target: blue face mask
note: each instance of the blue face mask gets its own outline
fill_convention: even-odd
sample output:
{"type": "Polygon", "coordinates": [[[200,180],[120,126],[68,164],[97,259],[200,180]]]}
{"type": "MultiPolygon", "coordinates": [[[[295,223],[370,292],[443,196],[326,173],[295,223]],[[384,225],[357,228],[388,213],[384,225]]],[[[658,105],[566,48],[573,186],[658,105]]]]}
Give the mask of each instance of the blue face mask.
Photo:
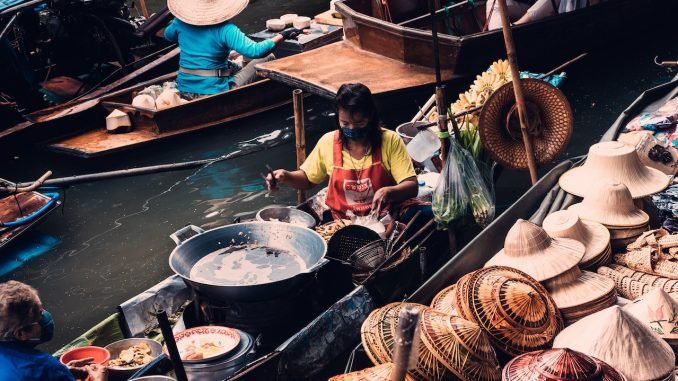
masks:
{"type": "Polygon", "coordinates": [[[54,335],[55,328],[55,324],[51,314],[48,310],[43,310],[40,320],[37,324],[41,327],[41,336],[38,338],[26,340],[35,345],[51,341],[54,335]]]}
{"type": "Polygon", "coordinates": [[[367,136],[369,131],[367,127],[357,128],[353,128],[343,127],[345,128],[341,128],[341,132],[346,138],[353,139],[359,139],[363,138],[367,136]]]}

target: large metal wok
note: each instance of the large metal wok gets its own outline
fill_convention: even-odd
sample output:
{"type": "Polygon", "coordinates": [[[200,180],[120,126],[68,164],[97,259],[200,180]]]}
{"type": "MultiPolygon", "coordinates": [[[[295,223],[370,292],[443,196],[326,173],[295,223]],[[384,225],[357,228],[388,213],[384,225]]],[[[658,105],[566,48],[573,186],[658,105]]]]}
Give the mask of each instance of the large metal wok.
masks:
{"type": "Polygon", "coordinates": [[[304,227],[278,222],[246,222],[217,228],[206,231],[193,225],[186,226],[170,236],[177,245],[169,257],[169,265],[174,272],[183,278],[185,282],[203,296],[223,301],[257,301],[271,299],[291,291],[301,285],[307,277],[321,268],[328,260],[324,258],[327,248],[325,241],[318,233],[304,227]],[[296,253],[305,262],[305,267],[296,274],[286,274],[286,278],[273,281],[259,278],[256,284],[240,285],[227,285],[191,278],[191,270],[198,261],[209,254],[222,249],[244,244],[257,245],[296,253]],[[192,231],[197,234],[185,240],[181,237],[192,231]]]}

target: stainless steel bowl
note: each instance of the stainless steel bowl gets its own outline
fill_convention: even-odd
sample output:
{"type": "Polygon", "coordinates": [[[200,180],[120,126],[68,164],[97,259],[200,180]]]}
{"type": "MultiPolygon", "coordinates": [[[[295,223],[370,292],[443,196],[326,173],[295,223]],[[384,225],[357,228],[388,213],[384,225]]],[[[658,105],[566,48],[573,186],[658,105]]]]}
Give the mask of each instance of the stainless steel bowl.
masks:
{"type": "MultiPolygon", "coordinates": [[[[162,354],[162,345],[159,343],[153,340],[142,338],[130,338],[117,341],[110,344],[105,347],[110,353],[110,359],[117,359],[122,351],[140,343],[146,343],[151,350],[150,356],[154,359],[162,354]]],[[[138,370],[140,369],[145,365],[141,365],[136,367],[120,367],[108,366],[109,372],[112,374],[130,376],[138,370]]]]}
{"type": "Polygon", "coordinates": [[[316,221],[314,217],[307,213],[294,208],[271,206],[273,207],[267,207],[258,211],[255,218],[260,221],[275,221],[289,223],[301,226],[304,226],[311,229],[316,226],[316,221]]]}

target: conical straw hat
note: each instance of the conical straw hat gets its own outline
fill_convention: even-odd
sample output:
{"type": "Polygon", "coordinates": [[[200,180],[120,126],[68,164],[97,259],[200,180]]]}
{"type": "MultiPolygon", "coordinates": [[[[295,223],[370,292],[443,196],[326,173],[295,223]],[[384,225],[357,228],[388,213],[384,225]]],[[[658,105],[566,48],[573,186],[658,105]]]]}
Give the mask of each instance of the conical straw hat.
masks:
{"type": "Polygon", "coordinates": [[[431,303],[431,308],[445,313],[449,315],[457,316],[456,305],[456,289],[457,285],[455,284],[445,288],[438,293],[434,298],[431,303]]]}
{"type": "Polygon", "coordinates": [[[464,300],[472,314],[472,320],[478,324],[490,334],[490,339],[496,348],[509,355],[513,356],[532,351],[549,347],[554,337],[562,328],[562,320],[559,312],[548,292],[541,284],[521,271],[512,268],[495,266],[475,271],[471,277],[470,282],[469,293],[464,300]]]}
{"type": "Polygon", "coordinates": [[[633,198],[641,198],[664,190],[669,184],[669,177],[658,170],[642,164],[636,152],[634,147],[628,146],[620,142],[612,141],[594,144],[590,147],[588,156],[585,165],[571,169],[560,177],[559,185],[567,192],[584,198],[588,193],[589,187],[601,177],[607,177],[615,180],[627,186],[633,198]]]}
{"type": "MultiPolygon", "coordinates": [[[[389,362],[384,364],[354,372],[338,375],[331,378],[327,381],[391,381],[391,375],[395,368],[393,363],[389,362]]],[[[405,381],[416,381],[411,375],[407,374],[405,376],[405,381]]]]}
{"type": "Polygon", "coordinates": [[[176,18],[188,24],[198,26],[215,25],[231,19],[243,11],[248,4],[248,0],[168,0],[167,4],[170,11],[176,18]]]}
{"type": "Polygon", "coordinates": [[[502,381],[569,381],[616,380],[621,381],[626,379],[610,366],[601,361],[582,353],[565,348],[563,349],[558,348],[532,352],[517,357],[510,361],[505,367],[502,373],[502,381]]]}
{"type": "Polygon", "coordinates": [[[563,274],[555,278],[543,282],[559,309],[566,309],[589,304],[607,296],[615,291],[615,285],[614,281],[601,275],[587,271],[580,271],[578,267],[574,268],[563,274]]]}
{"type": "Polygon", "coordinates": [[[622,183],[605,178],[589,184],[590,190],[581,203],[572,205],[567,209],[576,213],[581,219],[595,221],[607,225],[618,227],[635,227],[649,223],[649,216],[635,205],[627,187],[622,183]]]}
{"type": "Polygon", "coordinates": [[[656,334],[671,344],[678,344],[678,303],[663,290],[659,288],[656,288],[624,307],[626,311],[644,323],[656,334]]]}
{"type": "Polygon", "coordinates": [[[506,236],[504,248],[488,261],[485,266],[506,266],[519,269],[539,281],[550,279],[567,271],[578,264],[585,254],[585,248],[583,244],[572,239],[562,238],[552,238],[540,227],[528,221],[518,219],[506,236]]]}
{"type": "Polygon", "coordinates": [[[604,253],[610,243],[610,233],[608,229],[601,224],[594,221],[582,221],[573,211],[562,210],[551,214],[544,219],[542,226],[551,237],[558,238],[569,238],[581,242],[585,247],[585,253],[580,263],[587,263],[593,261],[604,253]]]}
{"type": "Polygon", "coordinates": [[[618,306],[613,306],[604,310],[588,316],[566,328],[556,337],[553,348],[569,348],[600,359],[613,367],[631,381],[640,381],[673,380],[673,373],[675,361],[675,356],[669,345],[657,336],[640,321],[618,306]]]}
{"type": "Polygon", "coordinates": [[[426,309],[422,311],[421,322],[421,334],[422,342],[433,355],[449,370],[462,380],[484,381],[501,380],[501,370],[496,355],[487,335],[478,325],[458,317],[454,317],[432,309],[426,309]]]}

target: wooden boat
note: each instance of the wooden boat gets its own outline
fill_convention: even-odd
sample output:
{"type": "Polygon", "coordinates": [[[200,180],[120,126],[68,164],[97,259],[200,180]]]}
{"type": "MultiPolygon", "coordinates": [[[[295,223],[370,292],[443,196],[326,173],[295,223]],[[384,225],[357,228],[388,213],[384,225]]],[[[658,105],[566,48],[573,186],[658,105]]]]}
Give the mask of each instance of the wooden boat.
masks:
{"type": "Polygon", "coordinates": [[[0,251],[12,241],[24,233],[48,215],[57,207],[61,204],[56,193],[43,193],[32,191],[8,196],[0,199],[0,251]]]}
{"type": "MultiPolygon", "coordinates": [[[[332,98],[342,83],[362,82],[376,94],[397,92],[403,89],[434,84],[435,80],[432,37],[429,16],[424,16],[407,19],[409,14],[393,15],[393,22],[384,21],[381,8],[377,3],[364,0],[345,0],[336,2],[336,10],[342,14],[345,40],[305,53],[279,60],[258,65],[258,74],[327,98],[332,98]]],[[[647,30],[664,31],[672,24],[671,16],[678,12],[678,3],[671,0],[609,0],[590,7],[512,27],[520,64],[539,69],[560,62],[600,45],[623,41],[647,30]]],[[[469,1],[436,11],[440,46],[440,58],[443,80],[450,80],[467,75],[474,75],[487,68],[490,63],[506,56],[501,29],[482,32],[485,21],[485,1],[469,1]]],[[[418,1],[417,14],[426,15],[426,1],[418,1]]]]}

